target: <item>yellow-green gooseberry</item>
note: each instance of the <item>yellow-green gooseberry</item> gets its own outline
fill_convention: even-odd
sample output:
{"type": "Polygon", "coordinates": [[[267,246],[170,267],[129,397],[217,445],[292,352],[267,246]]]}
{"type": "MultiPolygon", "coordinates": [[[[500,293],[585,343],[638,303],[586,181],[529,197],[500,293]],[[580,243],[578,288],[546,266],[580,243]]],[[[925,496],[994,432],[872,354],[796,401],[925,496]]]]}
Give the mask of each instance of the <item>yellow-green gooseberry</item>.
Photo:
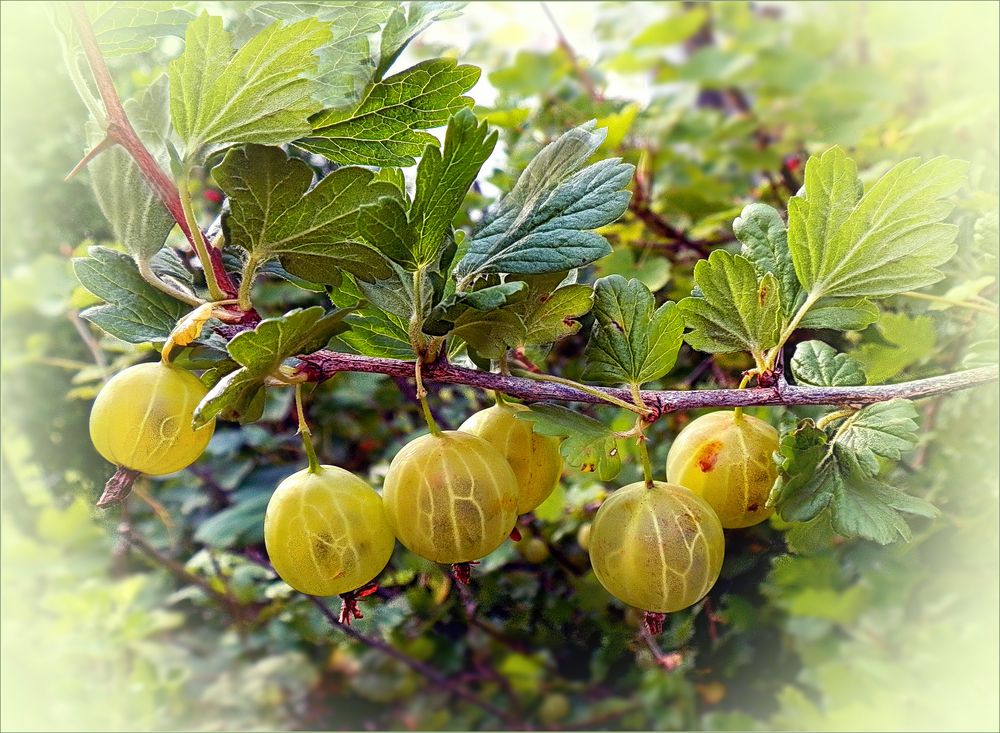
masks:
{"type": "Polygon", "coordinates": [[[617,490],[603,503],[593,520],[590,539],[590,557],[595,574],[605,589],[625,603],[646,611],[664,613],[677,611],[696,603],[711,589],[719,575],[724,557],[724,534],[717,516],[706,502],[682,486],[657,481],[649,488],[641,481],[617,490]]]}
{"type": "Polygon", "coordinates": [[[384,482],[383,497],[390,526],[401,543],[413,552],[435,562],[456,564],[477,560],[497,548],[510,535],[517,518],[518,489],[516,476],[504,456],[482,438],[462,431],[445,431],[420,436],[404,446],[391,462],[384,482]]]}
{"type": "Polygon", "coordinates": [[[363,586],[377,576],[387,564],[395,544],[395,538],[387,520],[381,497],[362,479],[339,467],[324,465],[314,472],[305,468],[280,482],[269,500],[264,519],[265,546],[274,569],[287,584],[299,591],[318,596],[339,595],[363,586]]]}
{"type": "Polygon", "coordinates": [[[724,528],[740,528],[755,525],[767,519],[774,511],[765,505],[777,475],[777,467],[771,455],[778,449],[779,434],[770,424],[749,415],[737,415],[731,411],[716,411],[695,419],[678,434],[669,451],[666,464],[667,481],[685,486],[706,500],[717,513],[724,528]]]}
{"type": "Polygon", "coordinates": [[[89,426],[92,443],[105,459],[120,466],[149,475],[165,475],[182,469],[193,463],[203,452],[214,432],[214,420],[196,430],[192,426],[193,412],[208,391],[201,381],[189,371],[161,361],[131,366],[112,377],[97,395],[90,416],[89,426]]]}
{"type": "Polygon", "coordinates": [[[510,464],[517,478],[518,488],[518,513],[523,514],[533,510],[547,498],[558,484],[562,469],[562,459],[559,448],[560,439],[535,433],[531,422],[517,419],[515,413],[528,410],[522,404],[502,403],[480,411],[472,415],[459,427],[460,431],[470,433],[482,438],[500,451],[510,464]]]}

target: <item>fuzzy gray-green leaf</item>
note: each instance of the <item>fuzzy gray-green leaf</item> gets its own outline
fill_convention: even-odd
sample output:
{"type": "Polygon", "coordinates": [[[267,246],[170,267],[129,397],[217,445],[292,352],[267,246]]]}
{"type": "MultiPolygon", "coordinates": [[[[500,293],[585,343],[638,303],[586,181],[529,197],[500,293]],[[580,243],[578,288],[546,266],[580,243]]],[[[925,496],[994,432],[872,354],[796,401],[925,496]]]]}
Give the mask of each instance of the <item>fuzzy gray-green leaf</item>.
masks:
{"type": "Polygon", "coordinates": [[[593,230],[615,221],[627,208],[630,194],[626,188],[632,177],[634,167],[615,158],[585,165],[606,137],[606,130],[595,130],[595,123],[591,122],[567,132],[536,155],[521,175],[511,192],[495,205],[475,234],[465,255],[455,268],[457,279],[471,279],[487,273],[540,274],[564,271],[583,266],[612,252],[609,243],[593,230]]]}

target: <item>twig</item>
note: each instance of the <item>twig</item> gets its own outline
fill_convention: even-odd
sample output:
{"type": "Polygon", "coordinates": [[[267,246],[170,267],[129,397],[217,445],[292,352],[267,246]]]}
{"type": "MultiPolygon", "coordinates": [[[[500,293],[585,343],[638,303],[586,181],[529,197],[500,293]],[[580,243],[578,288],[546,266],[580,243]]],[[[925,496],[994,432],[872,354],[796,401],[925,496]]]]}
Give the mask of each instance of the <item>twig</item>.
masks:
{"type": "Polygon", "coordinates": [[[559,24],[545,2],[540,3],[544,13],[557,34],[557,43],[567,57],[575,75],[580,81],[590,98],[595,101],[601,101],[603,97],[601,92],[597,88],[589,72],[580,64],[578,55],[568,40],[559,24]]]}
{"type": "Polygon", "coordinates": [[[432,667],[400,651],[379,639],[368,636],[347,625],[340,623],[337,615],[320,599],[314,596],[305,596],[317,607],[331,626],[365,645],[378,650],[408,666],[416,672],[443,688],[451,694],[493,715],[506,724],[514,726],[515,722],[509,713],[473,693],[442,674],[432,667]]]}
{"type": "Polygon", "coordinates": [[[99,344],[87,326],[79,316],[78,310],[70,310],[67,315],[81,339],[90,352],[96,365],[103,370],[107,368],[107,361],[99,344]]]}
{"type": "Polygon", "coordinates": [[[134,531],[127,522],[123,522],[118,529],[119,536],[127,543],[167,570],[184,584],[197,586],[216,602],[223,606],[237,619],[242,619],[244,606],[232,595],[220,591],[211,585],[209,581],[190,572],[180,563],[168,557],[155,548],[143,537],[134,531]]]}
{"type": "MultiPolygon", "coordinates": [[[[82,2],[71,2],[70,9],[74,24],[107,115],[106,137],[77,164],[70,176],[101,152],[114,145],[120,145],[135,161],[148,185],[161,201],[193,247],[197,250],[196,240],[187,222],[178,189],[173,180],[165,173],[137,134],[125,111],[82,2]]],[[[222,265],[221,252],[209,252],[209,261],[202,263],[205,268],[211,268],[223,292],[229,297],[235,297],[237,290],[222,265]]]]}
{"type": "MultiPolygon", "coordinates": [[[[811,405],[866,405],[898,398],[918,399],[997,382],[999,369],[994,365],[896,384],[854,387],[821,387],[790,385],[782,380],[773,386],[741,389],[671,390],[650,390],[641,392],[643,402],[653,409],[657,418],[668,412],[711,407],[746,407],[776,405],[792,406],[811,405]]],[[[426,382],[463,385],[485,390],[491,390],[528,401],[563,401],[605,405],[606,400],[566,385],[492,373],[437,362],[424,366],[423,377],[426,382]]],[[[384,358],[368,357],[325,350],[299,357],[302,371],[313,381],[325,381],[340,372],[378,373],[400,377],[409,377],[413,370],[412,362],[384,358]]],[[[596,388],[606,394],[623,401],[631,399],[630,391],[624,389],[596,388]]]]}

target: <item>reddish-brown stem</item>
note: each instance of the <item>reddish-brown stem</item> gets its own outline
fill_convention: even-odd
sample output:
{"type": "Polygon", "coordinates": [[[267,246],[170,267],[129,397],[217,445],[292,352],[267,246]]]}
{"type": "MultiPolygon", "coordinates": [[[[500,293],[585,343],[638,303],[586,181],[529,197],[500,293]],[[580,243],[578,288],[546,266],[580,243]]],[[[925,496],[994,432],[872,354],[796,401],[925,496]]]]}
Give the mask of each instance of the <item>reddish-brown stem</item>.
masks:
{"type": "MultiPolygon", "coordinates": [[[[743,389],[653,390],[641,392],[643,402],[659,417],[668,412],[713,407],[746,407],[776,405],[866,405],[897,398],[918,399],[995,382],[998,378],[998,367],[988,366],[897,384],[854,387],[818,387],[788,384],[782,379],[772,386],[743,389]]],[[[530,402],[553,401],[606,404],[604,399],[560,383],[546,382],[459,367],[443,361],[424,365],[422,376],[425,382],[466,385],[479,389],[495,391],[530,402]]],[[[312,381],[325,381],[340,372],[380,373],[396,377],[411,377],[413,370],[412,362],[384,358],[368,357],[324,350],[299,357],[302,364],[300,369],[312,381]]],[[[631,400],[631,393],[626,389],[599,388],[601,392],[623,400],[631,400]]]]}
{"type": "MultiPolygon", "coordinates": [[[[192,232],[186,221],[178,190],[174,182],[163,170],[137,134],[125,111],[82,2],[71,2],[70,9],[74,24],[107,115],[106,138],[87,154],[69,175],[72,175],[102,150],[115,144],[120,145],[135,161],[148,185],[161,201],[194,248],[195,244],[192,232]]],[[[227,297],[236,297],[237,290],[223,266],[220,253],[210,248],[210,262],[202,262],[203,267],[212,268],[220,287],[227,297]]]]}

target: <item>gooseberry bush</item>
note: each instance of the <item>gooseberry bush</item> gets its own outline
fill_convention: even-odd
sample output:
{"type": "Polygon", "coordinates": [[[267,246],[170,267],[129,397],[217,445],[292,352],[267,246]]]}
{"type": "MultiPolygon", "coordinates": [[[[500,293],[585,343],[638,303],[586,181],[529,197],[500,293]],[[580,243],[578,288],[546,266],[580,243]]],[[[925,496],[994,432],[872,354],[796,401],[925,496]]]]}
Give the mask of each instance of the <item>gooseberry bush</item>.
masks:
{"type": "MultiPolygon", "coordinates": [[[[921,442],[917,399],[996,381],[996,366],[980,366],[896,384],[867,371],[864,355],[838,350],[843,335],[884,324],[880,302],[934,285],[956,250],[955,204],[967,193],[967,162],[946,157],[902,159],[880,171],[862,171],[841,146],[816,150],[797,165],[802,179],[782,207],[749,199],[729,221],[735,239],[712,244],[694,264],[688,296],[669,301],[640,278],[595,274],[594,263],[613,254],[622,216],[647,204],[642,157],[616,157],[597,119],[566,126],[537,146],[498,196],[486,196],[479,184],[499,150],[500,130],[466,96],[481,76],[479,67],[436,57],[399,70],[398,60],[412,38],[460,4],[358,5],[260,2],[233,18],[174,7],[139,12],[133,4],[77,5],[57,16],[74,82],[91,115],[81,164],[122,248],[95,247],[73,263],[79,282],[102,302],[81,313],[98,330],[125,343],[156,345],[156,360],[127,367],[103,385],[91,411],[90,434],[97,451],[117,467],[97,505],[108,512],[125,511],[134,481],[195,466],[219,424],[259,422],[274,393],[292,393],[303,468],[275,485],[262,522],[266,555],[252,558],[296,591],[315,597],[341,596],[340,629],[362,615],[358,600],[372,594],[398,543],[424,559],[449,566],[459,584],[477,584],[478,563],[509,541],[529,564],[545,562],[554,548],[519,519],[551,500],[564,472],[591,473],[606,486],[606,497],[576,536],[604,590],[644,614],[643,635],[661,633],[667,615],[703,602],[722,572],[728,536],[771,519],[796,530],[802,543],[811,531],[886,545],[910,539],[912,521],[934,521],[934,504],[889,482],[893,466],[921,442]],[[345,372],[383,374],[408,385],[427,425],[396,452],[379,486],[318,456],[312,432],[326,417],[309,411],[312,388],[345,372]],[[106,63],[143,51],[158,34],[183,36],[183,47],[161,75],[121,102],[106,63]],[[733,389],[662,389],[682,355],[738,365],[733,389]],[[469,385],[496,401],[451,430],[442,428],[431,387],[469,385]],[[673,436],[664,466],[649,457],[650,429],[662,418],[707,409],[673,436]],[[587,344],[572,379],[553,357],[571,339],[587,344]],[[282,280],[302,292],[284,303],[261,299],[260,283],[282,280]],[[195,195],[207,187],[222,193],[219,216],[207,216],[195,195]],[[639,463],[643,479],[614,489],[625,457],[639,463]],[[618,410],[614,419],[595,418],[594,405],[618,410]]],[[[546,700],[543,718],[560,718],[562,699],[546,700]]]]}

